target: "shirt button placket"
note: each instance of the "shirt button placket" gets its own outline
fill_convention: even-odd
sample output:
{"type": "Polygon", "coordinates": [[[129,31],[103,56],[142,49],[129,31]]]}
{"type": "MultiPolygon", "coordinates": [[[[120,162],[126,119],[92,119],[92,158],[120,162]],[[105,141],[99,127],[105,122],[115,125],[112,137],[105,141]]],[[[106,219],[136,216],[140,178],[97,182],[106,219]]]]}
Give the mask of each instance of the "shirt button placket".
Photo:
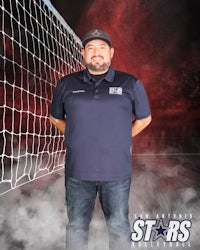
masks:
{"type": "Polygon", "coordinates": [[[98,87],[99,83],[98,85],[95,83],[94,92],[94,97],[93,95],[94,99],[99,99],[99,85],[98,87]]]}

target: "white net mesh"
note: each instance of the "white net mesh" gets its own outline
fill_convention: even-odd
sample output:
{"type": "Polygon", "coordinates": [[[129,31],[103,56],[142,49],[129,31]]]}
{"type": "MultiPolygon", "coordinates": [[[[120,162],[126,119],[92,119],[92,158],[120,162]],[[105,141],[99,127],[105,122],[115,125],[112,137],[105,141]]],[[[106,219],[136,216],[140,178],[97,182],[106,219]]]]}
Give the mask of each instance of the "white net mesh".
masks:
{"type": "Polygon", "coordinates": [[[62,168],[65,155],[65,147],[63,137],[51,124],[49,118],[49,109],[55,85],[58,79],[64,75],[82,69],[84,64],[80,53],[81,47],[81,42],[48,0],[8,0],[0,2],[1,19],[0,24],[0,109],[0,150],[1,154],[0,167],[0,196],[10,190],[40,177],[54,172],[62,168]]]}

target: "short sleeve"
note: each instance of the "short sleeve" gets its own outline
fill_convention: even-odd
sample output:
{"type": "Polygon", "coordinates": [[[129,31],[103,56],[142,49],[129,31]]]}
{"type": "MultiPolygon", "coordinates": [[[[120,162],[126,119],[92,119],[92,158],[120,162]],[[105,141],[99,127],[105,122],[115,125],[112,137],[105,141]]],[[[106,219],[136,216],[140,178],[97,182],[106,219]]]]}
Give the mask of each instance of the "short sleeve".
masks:
{"type": "Polygon", "coordinates": [[[56,88],[55,88],[51,105],[50,109],[50,113],[54,118],[59,119],[64,119],[65,114],[63,100],[63,93],[64,89],[63,88],[63,84],[62,79],[60,79],[57,84],[56,88]]]}
{"type": "Polygon", "coordinates": [[[139,80],[138,79],[135,83],[134,88],[134,96],[133,107],[133,111],[135,118],[139,120],[139,119],[143,119],[148,117],[151,113],[150,106],[146,91],[141,81],[139,80]]]}

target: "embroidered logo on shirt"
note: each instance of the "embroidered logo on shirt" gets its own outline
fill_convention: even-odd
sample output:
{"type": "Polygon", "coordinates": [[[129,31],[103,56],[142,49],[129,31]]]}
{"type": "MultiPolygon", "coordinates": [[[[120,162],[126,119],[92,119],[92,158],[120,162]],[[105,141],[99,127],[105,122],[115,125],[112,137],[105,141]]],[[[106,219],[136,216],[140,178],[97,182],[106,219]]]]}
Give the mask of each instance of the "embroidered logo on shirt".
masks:
{"type": "Polygon", "coordinates": [[[75,90],[71,93],[84,93],[86,91],[84,90],[75,90]]]}
{"type": "Polygon", "coordinates": [[[109,87],[109,94],[118,95],[122,95],[122,88],[120,87],[109,87]]]}

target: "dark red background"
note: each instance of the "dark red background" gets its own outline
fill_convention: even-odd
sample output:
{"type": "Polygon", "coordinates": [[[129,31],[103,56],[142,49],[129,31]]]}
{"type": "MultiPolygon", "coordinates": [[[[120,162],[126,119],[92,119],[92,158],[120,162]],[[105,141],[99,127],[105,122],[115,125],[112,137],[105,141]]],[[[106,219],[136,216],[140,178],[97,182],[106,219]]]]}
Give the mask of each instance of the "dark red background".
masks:
{"type": "Polygon", "coordinates": [[[138,0],[112,1],[101,0],[93,1],[89,0],[83,1],[73,0],[52,0],[52,3],[79,37],[82,38],[85,32],[91,29],[98,28],[103,29],[110,33],[115,51],[115,55],[112,64],[114,68],[132,73],[142,80],[147,90],[152,108],[153,121],[151,125],[141,136],[146,136],[150,139],[145,141],[145,145],[136,147],[135,152],[141,152],[141,148],[149,146],[149,150],[159,151],[169,146],[173,147],[173,152],[194,153],[199,153],[200,119],[199,111],[200,97],[200,34],[198,26],[200,22],[200,2],[193,0],[178,0],[174,1],[170,0],[163,1],[155,0],[151,1],[145,0],[138,0]]]}
{"type": "MultiPolygon", "coordinates": [[[[195,0],[85,0],[51,0],[58,11],[79,37],[92,28],[98,28],[103,29],[110,33],[115,51],[112,67],[133,74],[142,80],[148,93],[151,105],[153,120],[150,126],[133,140],[133,164],[134,170],[130,201],[131,223],[133,222],[132,213],[146,212],[150,214],[157,213],[193,214],[193,223],[191,231],[192,250],[199,249],[199,199],[200,128],[200,114],[199,110],[200,98],[200,34],[199,30],[200,16],[200,1],[195,0]]],[[[63,249],[65,229],[65,207],[62,171],[60,175],[55,173],[48,178],[32,182],[2,197],[1,207],[2,221],[2,249],[27,249],[33,246],[37,249],[63,249]]],[[[32,114],[28,116],[30,124],[27,130],[27,115],[26,108],[31,111],[35,110],[46,117],[47,110],[41,108],[40,102],[33,105],[34,100],[30,99],[30,107],[26,101],[32,95],[21,95],[16,87],[13,93],[11,86],[6,84],[6,109],[5,123],[7,131],[0,138],[0,152],[4,149],[4,141],[7,158],[5,156],[5,167],[17,166],[18,162],[14,161],[10,162],[10,156],[12,145],[12,129],[16,129],[18,134],[15,139],[13,147],[18,149],[17,142],[21,142],[20,149],[26,149],[28,154],[37,153],[38,146],[37,137],[41,147],[45,144],[33,132],[33,123],[36,127],[36,133],[40,130],[40,123],[35,124],[32,114]],[[16,104],[17,110],[22,110],[22,125],[17,118],[21,113],[15,111],[16,116],[13,123],[13,111],[9,108],[16,104]],[[23,138],[29,138],[28,146],[23,138]],[[25,132],[22,136],[20,132],[25,132]]],[[[16,82],[36,92],[41,91],[50,95],[50,89],[43,91],[45,84],[39,86],[32,81],[20,81],[21,74],[16,74],[17,80],[16,82]]],[[[7,77],[10,81],[14,78],[13,65],[6,60],[7,77]]],[[[8,57],[13,58],[11,43],[8,36],[6,42],[8,57]]],[[[1,115],[4,111],[4,88],[2,84],[0,93],[2,106],[1,115]]],[[[91,238],[99,245],[96,227],[91,238]]],[[[23,159],[20,159],[19,175],[23,169],[23,159]]],[[[4,1],[5,6],[11,3],[14,5],[15,1],[4,1]]],[[[10,15],[6,14],[8,22],[6,26],[10,26],[10,15]]],[[[4,76],[3,70],[0,74],[0,78],[4,76]]],[[[101,243],[105,241],[104,237],[100,239],[101,243]]],[[[24,78],[28,74],[25,69],[24,78]]],[[[41,126],[46,128],[46,123],[41,126]]],[[[52,138],[48,137],[45,142],[52,138]]],[[[49,148],[50,153],[53,148],[49,148]]]]}

